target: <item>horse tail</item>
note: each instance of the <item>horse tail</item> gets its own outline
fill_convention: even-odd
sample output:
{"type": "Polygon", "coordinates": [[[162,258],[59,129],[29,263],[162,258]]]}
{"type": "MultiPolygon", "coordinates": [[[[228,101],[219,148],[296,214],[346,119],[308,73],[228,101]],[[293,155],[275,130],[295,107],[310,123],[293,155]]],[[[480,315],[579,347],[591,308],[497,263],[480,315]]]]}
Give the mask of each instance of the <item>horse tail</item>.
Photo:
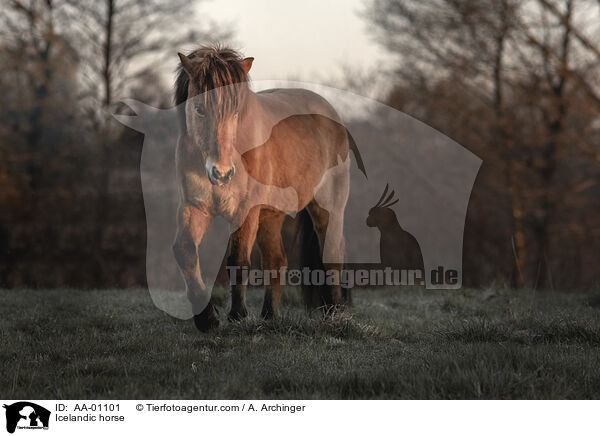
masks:
{"type": "MultiPolygon", "coordinates": [[[[312,220],[306,208],[298,212],[297,221],[296,245],[299,249],[299,266],[302,271],[305,267],[311,270],[324,269],[320,253],[320,248],[317,234],[314,228],[312,220]]],[[[304,305],[307,310],[311,310],[326,304],[323,298],[326,293],[326,287],[308,284],[302,281],[301,287],[304,305]]]]}
{"type": "Polygon", "coordinates": [[[354,139],[350,133],[347,128],[345,129],[347,134],[349,144],[349,148],[353,153],[355,157],[357,164],[358,168],[365,176],[365,178],[368,178],[366,171],[366,170],[362,157],[356,143],[354,139]]]}
{"type": "MultiPolygon", "coordinates": [[[[305,267],[311,270],[325,270],[320,251],[320,247],[318,237],[314,227],[312,219],[306,208],[298,212],[295,242],[294,246],[299,248],[299,266],[302,271],[305,267]]],[[[326,284],[320,285],[313,285],[302,281],[301,286],[302,296],[305,308],[309,311],[320,307],[331,305],[331,286],[326,284]]],[[[342,304],[347,305],[352,305],[351,289],[342,288],[342,304]]]]}

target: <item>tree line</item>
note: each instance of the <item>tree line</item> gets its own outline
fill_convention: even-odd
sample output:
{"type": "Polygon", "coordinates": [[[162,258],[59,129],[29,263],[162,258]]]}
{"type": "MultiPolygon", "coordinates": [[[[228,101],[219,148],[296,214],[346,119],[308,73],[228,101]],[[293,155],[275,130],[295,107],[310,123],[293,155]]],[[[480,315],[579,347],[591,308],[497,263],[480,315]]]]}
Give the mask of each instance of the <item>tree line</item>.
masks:
{"type": "MultiPolygon", "coordinates": [[[[484,159],[469,205],[464,240],[464,284],[479,287],[498,281],[515,287],[574,288],[597,285],[600,254],[600,6],[599,0],[367,0],[362,15],[374,38],[389,54],[391,68],[377,64],[371,73],[380,75],[388,85],[378,98],[436,128],[484,159]]],[[[196,3],[185,0],[8,0],[0,6],[0,231],[0,287],[39,286],[108,287],[144,286],[145,280],[145,223],[139,171],[142,136],[117,124],[109,115],[122,97],[133,97],[160,108],[172,106],[170,87],[161,78],[177,64],[172,55],[202,41],[227,39],[232,33],[194,15],[196,3]]],[[[361,91],[351,70],[346,83],[361,91]]]]}

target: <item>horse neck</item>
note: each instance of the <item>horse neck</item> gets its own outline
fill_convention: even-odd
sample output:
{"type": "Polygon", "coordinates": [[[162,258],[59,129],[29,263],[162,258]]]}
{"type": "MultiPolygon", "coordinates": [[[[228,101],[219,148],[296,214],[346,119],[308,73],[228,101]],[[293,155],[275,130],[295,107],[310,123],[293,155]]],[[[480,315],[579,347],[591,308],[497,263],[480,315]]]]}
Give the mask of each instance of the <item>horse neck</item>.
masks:
{"type": "Polygon", "coordinates": [[[238,151],[242,154],[250,149],[263,144],[269,139],[273,125],[267,109],[257,95],[257,94],[250,90],[246,100],[242,118],[238,124],[237,139],[238,137],[238,151]]]}

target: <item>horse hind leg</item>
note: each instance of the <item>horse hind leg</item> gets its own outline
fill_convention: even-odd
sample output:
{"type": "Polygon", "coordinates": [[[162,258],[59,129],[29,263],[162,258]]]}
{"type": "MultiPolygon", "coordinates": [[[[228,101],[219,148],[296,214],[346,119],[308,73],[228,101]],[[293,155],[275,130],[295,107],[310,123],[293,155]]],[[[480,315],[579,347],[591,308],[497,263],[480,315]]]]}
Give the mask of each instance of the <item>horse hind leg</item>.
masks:
{"type": "MultiPolygon", "coordinates": [[[[349,159],[344,162],[339,160],[338,165],[326,172],[315,193],[314,199],[310,202],[307,208],[312,219],[315,231],[318,237],[323,264],[332,270],[337,270],[340,277],[344,265],[345,243],[343,232],[345,207],[347,202],[349,191],[349,159]]],[[[341,285],[339,283],[331,286],[324,299],[328,305],[336,305],[346,302],[350,302],[349,292],[342,293],[341,285]]]]}
{"type": "MultiPolygon", "coordinates": [[[[324,269],[338,270],[340,275],[343,264],[343,260],[341,260],[339,252],[335,254],[336,262],[325,262],[325,259],[332,260],[334,254],[330,252],[327,258],[325,250],[328,231],[334,232],[335,230],[330,225],[333,221],[330,219],[331,215],[329,212],[321,207],[313,200],[307,207],[312,220],[315,232],[317,234],[322,262],[320,262],[324,269]]],[[[314,286],[314,289],[318,289],[321,292],[320,299],[326,307],[335,306],[342,303],[342,295],[341,286],[338,282],[337,284],[328,286],[314,286]]],[[[343,243],[338,241],[338,249],[343,248],[343,243]]]]}
{"type": "Polygon", "coordinates": [[[262,318],[269,319],[279,316],[280,306],[282,291],[281,277],[280,276],[282,267],[287,266],[287,259],[283,245],[281,231],[285,215],[284,213],[276,212],[268,212],[261,216],[257,239],[261,253],[262,263],[262,268],[268,276],[268,283],[265,283],[265,293],[263,307],[261,312],[262,318]]]}

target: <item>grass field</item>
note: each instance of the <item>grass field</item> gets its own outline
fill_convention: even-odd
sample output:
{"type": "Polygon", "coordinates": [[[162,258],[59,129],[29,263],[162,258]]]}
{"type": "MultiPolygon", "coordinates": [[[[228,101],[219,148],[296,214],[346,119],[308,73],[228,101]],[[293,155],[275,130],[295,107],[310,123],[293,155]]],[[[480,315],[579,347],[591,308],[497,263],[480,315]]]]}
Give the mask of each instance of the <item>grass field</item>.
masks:
{"type": "MultiPolygon", "coordinates": [[[[359,399],[382,398],[424,399],[541,398],[600,398],[600,293],[548,293],[500,290],[427,291],[419,289],[354,291],[355,307],[326,319],[306,315],[294,290],[286,291],[284,317],[268,322],[257,319],[262,292],[249,290],[250,320],[235,324],[225,323],[211,334],[198,334],[191,321],[175,320],[154,307],[146,290],[0,290],[0,398],[60,399],[167,398],[229,399],[359,399]]],[[[223,306],[227,300],[223,292],[214,299],[223,306]]]]}

